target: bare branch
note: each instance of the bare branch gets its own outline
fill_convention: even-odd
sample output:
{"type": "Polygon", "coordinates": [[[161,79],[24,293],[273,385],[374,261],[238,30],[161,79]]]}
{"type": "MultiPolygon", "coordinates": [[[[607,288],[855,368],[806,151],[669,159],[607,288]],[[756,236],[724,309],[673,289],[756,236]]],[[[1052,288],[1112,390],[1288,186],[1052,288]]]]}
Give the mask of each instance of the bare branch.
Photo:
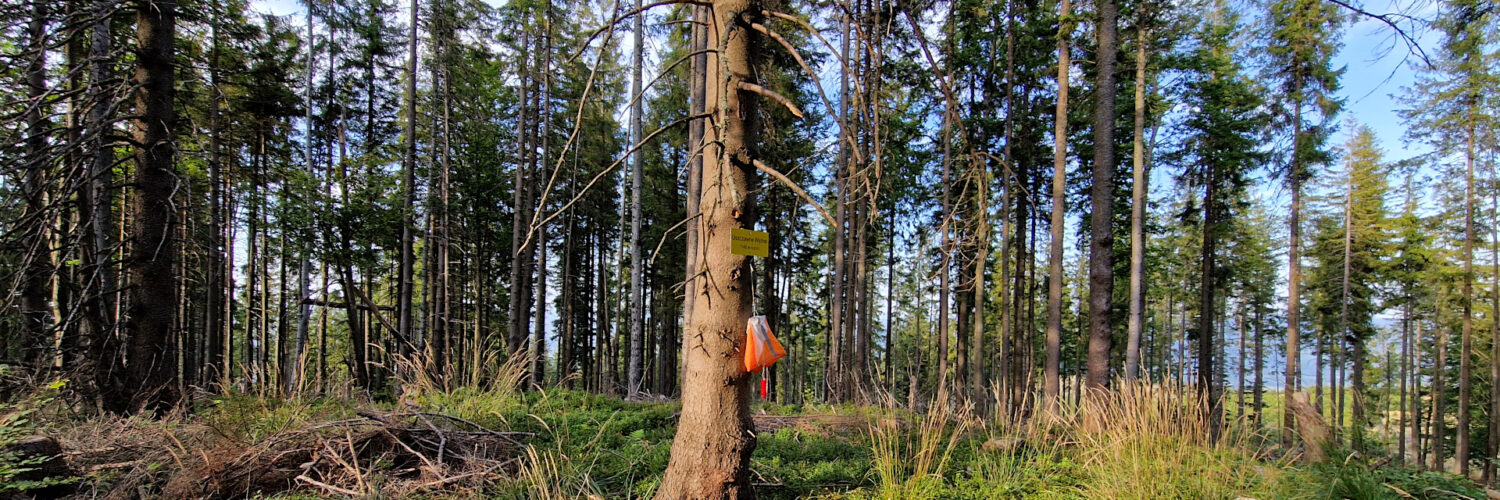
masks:
{"type": "Polygon", "coordinates": [[[754,166],[762,172],[774,178],[792,190],[810,205],[816,208],[830,225],[830,226],[837,227],[835,220],[824,207],[813,199],[799,186],[781,173],[763,163],[759,160],[752,160],[754,166]]]}
{"type": "Polygon", "coordinates": [[[752,92],[760,95],[764,97],[778,102],[787,108],[792,114],[798,118],[803,118],[804,116],[801,110],[793,103],[789,99],[759,85],[752,83],[742,81],[737,83],[740,89],[752,92]]]}

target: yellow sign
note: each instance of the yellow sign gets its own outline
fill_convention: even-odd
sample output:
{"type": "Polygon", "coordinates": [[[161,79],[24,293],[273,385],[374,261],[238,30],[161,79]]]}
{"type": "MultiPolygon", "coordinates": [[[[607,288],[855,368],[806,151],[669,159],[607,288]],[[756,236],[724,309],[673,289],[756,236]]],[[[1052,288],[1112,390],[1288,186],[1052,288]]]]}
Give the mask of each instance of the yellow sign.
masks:
{"type": "Polygon", "coordinates": [[[733,254],[766,258],[769,254],[769,236],[766,232],[737,228],[733,228],[732,233],[731,250],[733,254]]]}

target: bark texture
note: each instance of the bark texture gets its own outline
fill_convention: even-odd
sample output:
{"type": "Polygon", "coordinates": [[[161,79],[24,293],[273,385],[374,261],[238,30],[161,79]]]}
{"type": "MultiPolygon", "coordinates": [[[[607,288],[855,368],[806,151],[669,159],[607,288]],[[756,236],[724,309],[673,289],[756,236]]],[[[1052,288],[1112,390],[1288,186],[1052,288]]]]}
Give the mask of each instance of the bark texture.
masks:
{"type": "Polygon", "coordinates": [[[712,499],[753,497],[748,478],[750,456],[756,443],[749,411],[749,374],[744,371],[741,359],[753,293],[748,258],[730,252],[732,228],[750,227],[756,218],[755,194],[750,185],[757,132],[755,94],[738,89],[741,82],[754,83],[753,60],[757,51],[757,34],[751,27],[761,16],[761,8],[755,0],[719,0],[714,3],[706,40],[718,40],[721,52],[709,55],[705,69],[705,101],[714,123],[704,128],[703,178],[700,205],[703,212],[696,222],[699,236],[697,261],[699,268],[692,278],[697,295],[683,340],[684,358],[683,406],[667,469],[656,499],[712,499]]]}

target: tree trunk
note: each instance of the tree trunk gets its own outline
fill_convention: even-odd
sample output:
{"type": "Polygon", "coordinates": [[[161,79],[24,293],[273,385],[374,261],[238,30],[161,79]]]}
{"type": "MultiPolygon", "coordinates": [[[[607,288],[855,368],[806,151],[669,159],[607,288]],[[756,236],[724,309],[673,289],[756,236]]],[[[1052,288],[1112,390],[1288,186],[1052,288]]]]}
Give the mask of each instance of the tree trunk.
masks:
{"type": "MultiPolygon", "coordinates": [[[[642,221],[643,154],[638,152],[632,156],[631,183],[631,222],[630,235],[631,275],[629,293],[630,304],[629,321],[630,346],[628,364],[627,400],[636,398],[641,388],[644,371],[643,359],[645,339],[643,333],[644,307],[643,296],[644,292],[640,242],[642,221]]],[[[642,102],[641,93],[643,73],[644,14],[634,15],[631,90],[632,104],[629,117],[630,143],[634,144],[642,141],[642,102]]],[[[642,0],[636,0],[636,10],[642,9],[642,0]]]]}
{"type": "Polygon", "coordinates": [[[174,194],[178,186],[174,162],[175,148],[171,132],[175,118],[175,3],[137,0],[137,26],[136,111],[140,116],[135,122],[136,159],[137,167],[132,208],[130,257],[126,264],[127,279],[133,285],[128,292],[129,307],[123,326],[123,334],[127,343],[126,385],[113,392],[106,392],[106,408],[117,413],[133,413],[144,411],[161,414],[178,403],[176,351],[170,333],[178,314],[175,281],[177,250],[173,235],[174,194]]]}
{"type": "Polygon", "coordinates": [[[531,227],[527,211],[527,192],[530,179],[528,175],[530,155],[527,150],[533,146],[528,142],[527,132],[532,128],[528,125],[529,113],[529,86],[527,64],[530,39],[523,36],[521,51],[517,58],[520,67],[518,71],[520,82],[518,94],[518,152],[514,173],[512,200],[512,234],[509,305],[508,310],[509,325],[507,338],[508,350],[511,356],[526,355],[527,329],[529,314],[529,296],[526,292],[525,281],[529,279],[529,270],[524,263],[526,254],[522,246],[526,241],[527,228],[531,227]]]}
{"type": "Polygon", "coordinates": [[[25,209],[21,218],[26,248],[22,257],[25,263],[19,305],[21,320],[21,351],[26,365],[34,370],[40,368],[51,347],[51,281],[54,268],[47,194],[47,142],[48,118],[44,112],[49,106],[45,103],[47,96],[46,75],[49,5],[45,2],[33,2],[32,16],[28,24],[25,75],[27,99],[24,103],[25,139],[25,178],[24,183],[25,209]]]}
{"type": "MultiPolygon", "coordinates": [[[[1431,471],[1444,471],[1445,417],[1444,403],[1446,390],[1445,381],[1446,359],[1446,341],[1444,328],[1440,325],[1436,325],[1434,332],[1436,349],[1433,366],[1432,385],[1430,392],[1432,400],[1432,410],[1430,439],[1431,445],[1431,471]]],[[[1421,320],[1417,324],[1417,336],[1420,337],[1421,320]]]]}
{"type": "Polygon", "coordinates": [[[1197,391],[1204,418],[1208,425],[1211,440],[1217,441],[1221,425],[1222,412],[1217,385],[1214,380],[1214,321],[1217,304],[1216,299],[1218,284],[1216,277],[1217,269],[1217,248],[1223,216],[1218,198],[1216,166],[1208,165],[1204,185],[1201,266],[1199,287],[1200,313],[1198,325],[1197,380],[1197,391]]]}
{"type": "MultiPolygon", "coordinates": [[[[1345,230],[1343,251],[1342,288],[1340,306],[1341,337],[1353,344],[1353,379],[1352,418],[1354,426],[1351,441],[1354,451],[1363,453],[1363,420],[1364,411],[1362,393],[1363,387],[1362,376],[1364,359],[1361,339],[1355,337],[1349,319],[1350,294],[1351,290],[1353,221],[1352,210],[1353,182],[1353,166],[1350,162],[1346,182],[1344,221],[1345,230]]],[[[1342,422],[1343,397],[1341,395],[1339,417],[1342,422]]],[[[1338,429],[1344,429],[1341,424],[1338,429]]]]}
{"type": "Polygon", "coordinates": [[[1463,256],[1462,311],[1462,326],[1460,352],[1459,394],[1457,413],[1457,438],[1455,454],[1459,475],[1468,477],[1469,469],[1470,435],[1470,422],[1472,385],[1471,380],[1473,320],[1473,284],[1474,280],[1473,259],[1474,235],[1474,182],[1475,130],[1471,125],[1467,131],[1466,148],[1465,209],[1464,222],[1465,226],[1463,256]]]}
{"type": "Polygon", "coordinates": [[[1252,408],[1253,416],[1252,421],[1256,429],[1260,429],[1262,420],[1264,384],[1263,376],[1264,356],[1264,347],[1262,327],[1262,319],[1259,304],[1255,306],[1255,315],[1253,328],[1254,332],[1254,361],[1253,372],[1254,380],[1252,408]]]}
{"type": "MultiPolygon", "coordinates": [[[[1059,59],[1057,77],[1058,92],[1055,117],[1053,174],[1052,179],[1052,208],[1051,212],[1048,307],[1047,312],[1045,377],[1042,406],[1044,415],[1051,417],[1057,415],[1060,391],[1060,372],[1062,313],[1064,237],[1067,156],[1067,116],[1070,62],[1070,36],[1073,26],[1065,21],[1059,28],[1058,47],[1059,59]]],[[[1071,0],[1060,0],[1059,19],[1067,19],[1071,14],[1071,0]]]]}
{"type": "Polygon", "coordinates": [[[1131,252],[1130,265],[1128,331],[1125,370],[1125,381],[1132,382],[1139,376],[1141,334],[1143,325],[1144,301],[1145,206],[1147,202],[1147,179],[1143,135],[1146,115],[1145,92],[1147,45],[1150,34],[1148,29],[1138,27],[1134,95],[1134,131],[1133,135],[1132,172],[1131,252]]]}
{"type": "Polygon", "coordinates": [[[976,244],[976,253],[973,270],[974,278],[971,319],[972,320],[968,367],[970,396],[982,413],[986,407],[986,396],[983,387],[983,361],[985,285],[985,269],[989,246],[989,223],[988,218],[989,178],[985,163],[976,161],[978,187],[976,194],[978,226],[976,244]]]}
{"type": "Polygon", "coordinates": [[[952,121],[956,113],[951,99],[945,101],[942,135],[943,139],[943,169],[941,182],[943,219],[940,225],[941,237],[941,262],[939,272],[938,340],[936,357],[938,362],[937,379],[937,390],[934,397],[942,404],[948,398],[948,388],[950,321],[949,315],[951,270],[950,266],[953,250],[949,235],[949,227],[953,220],[953,209],[950,201],[951,191],[951,163],[952,121]]]}
{"type": "Polygon", "coordinates": [[[416,95],[419,0],[411,0],[409,6],[408,56],[405,79],[404,109],[405,113],[404,154],[402,162],[403,179],[401,188],[402,208],[397,297],[397,334],[404,339],[412,339],[412,313],[415,224],[416,166],[416,95]]]}
{"type": "MultiPolygon", "coordinates": [[[[1490,405],[1488,435],[1483,477],[1487,485],[1494,486],[1496,482],[1496,468],[1495,459],[1500,456],[1500,392],[1492,389],[1490,405]]],[[[1492,310],[1495,318],[1500,318],[1500,232],[1492,228],[1491,233],[1493,286],[1491,290],[1492,310]]],[[[1492,388],[1500,388],[1500,363],[1493,360],[1500,360],[1500,319],[1491,320],[1491,352],[1490,375],[1492,388]]],[[[1491,193],[1491,223],[1500,223],[1500,171],[1495,164],[1493,154],[1490,160],[1491,182],[1494,187],[1491,193]]]]}
{"type": "MultiPolygon", "coordinates": [[[[310,287],[311,258],[306,249],[302,249],[298,274],[298,294],[296,300],[298,307],[298,317],[295,348],[284,372],[285,390],[288,395],[294,394],[300,389],[308,337],[309,324],[311,320],[310,287]]],[[[309,8],[307,14],[307,32],[308,50],[306,70],[305,107],[305,156],[306,174],[311,178],[316,178],[315,173],[312,144],[313,138],[312,122],[313,110],[312,93],[316,51],[313,11],[309,8]]]]}
{"type": "Polygon", "coordinates": [[[90,180],[84,191],[85,199],[81,206],[81,217],[87,221],[88,233],[84,237],[88,279],[93,285],[85,288],[85,318],[90,330],[89,357],[94,364],[93,378],[94,388],[102,393],[123,387],[122,371],[118,370],[121,342],[116,333],[116,297],[118,286],[113,247],[111,241],[114,231],[111,187],[115,152],[111,144],[110,110],[115,97],[106,82],[112,78],[111,43],[113,39],[110,14],[115,8],[114,0],[96,0],[89,13],[96,20],[89,30],[89,47],[90,70],[88,88],[90,106],[85,118],[85,133],[93,138],[88,146],[90,156],[88,170],[90,180]]]}
{"type": "Polygon", "coordinates": [[[753,69],[758,52],[758,33],[748,28],[761,17],[761,8],[755,0],[715,0],[707,40],[722,40],[720,52],[712,55],[705,67],[707,85],[705,102],[718,103],[713,112],[714,126],[705,127],[704,179],[716,188],[703,192],[702,204],[709,210],[699,219],[704,275],[700,281],[703,303],[696,304],[684,335],[685,367],[682,411],[672,448],[670,462],[655,497],[661,499],[714,499],[752,497],[748,476],[750,455],[756,443],[749,411],[749,379],[740,358],[753,293],[747,257],[730,252],[730,229],[753,225],[756,216],[754,191],[750,190],[758,131],[755,93],[742,92],[737,84],[754,82],[753,69]]]}
{"type": "Polygon", "coordinates": [[[1101,0],[1098,4],[1096,36],[1098,40],[1093,139],[1095,156],[1092,167],[1090,256],[1089,261],[1089,341],[1086,385],[1091,389],[1105,389],[1110,378],[1110,357],[1112,337],[1111,319],[1113,282],[1113,231],[1114,145],[1113,132],[1115,119],[1116,23],[1118,7],[1115,0],[1101,0]]]}
{"type": "MultiPolygon", "coordinates": [[[[1291,194],[1291,204],[1289,217],[1288,260],[1288,293],[1285,374],[1283,389],[1284,396],[1288,396],[1299,387],[1300,339],[1300,299],[1301,265],[1300,261],[1301,233],[1300,215],[1301,199],[1302,167],[1300,163],[1300,144],[1302,140],[1301,104],[1294,106],[1292,163],[1288,174],[1291,194]]],[[[1295,416],[1283,406],[1282,448],[1289,450],[1292,446],[1296,423],[1295,416]]],[[[1294,80],[1293,96],[1300,92],[1300,80],[1294,80]]]]}

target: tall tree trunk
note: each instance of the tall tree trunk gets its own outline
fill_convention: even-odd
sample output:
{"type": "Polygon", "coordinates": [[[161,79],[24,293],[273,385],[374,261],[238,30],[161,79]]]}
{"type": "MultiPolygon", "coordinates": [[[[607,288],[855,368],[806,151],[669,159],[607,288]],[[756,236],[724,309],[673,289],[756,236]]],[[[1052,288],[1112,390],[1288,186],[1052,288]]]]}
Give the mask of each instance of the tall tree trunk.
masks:
{"type": "Polygon", "coordinates": [[[174,194],[178,185],[174,162],[175,149],[171,133],[175,117],[175,3],[137,0],[136,113],[135,133],[137,169],[131,206],[130,256],[126,264],[127,278],[131,284],[123,333],[127,343],[126,385],[113,392],[106,392],[105,408],[117,413],[152,412],[160,415],[178,402],[176,351],[170,333],[178,314],[175,281],[177,250],[173,235],[174,194]]]}
{"type": "Polygon", "coordinates": [[[1147,46],[1150,34],[1149,29],[1138,27],[1134,93],[1134,123],[1132,161],[1133,166],[1131,228],[1131,243],[1128,328],[1125,371],[1126,382],[1134,381],[1139,375],[1141,334],[1143,325],[1144,301],[1145,206],[1147,202],[1147,179],[1143,135],[1146,115],[1145,86],[1147,61],[1147,46]]]}
{"type": "Polygon", "coordinates": [[[48,154],[47,141],[48,120],[44,110],[48,110],[46,78],[49,3],[37,1],[32,3],[32,16],[28,24],[25,75],[27,100],[24,104],[25,138],[25,176],[23,191],[26,201],[22,219],[27,247],[23,255],[25,263],[19,303],[21,319],[21,351],[26,365],[32,369],[40,369],[51,346],[52,313],[51,308],[51,281],[54,268],[51,229],[52,219],[48,216],[47,183],[48,154]]]}
{"type": "Polygon", "coordinates": [[[1397,455],[1394,462],[1399,466],[1406,464],[1407,456],[1408,442],[1415,442],[1414,433],[1407,433],[1407,422],[1413,412],[1408,412],[1408,380],[1411,372],[1410,303],[1402,304],[1400,348],[1401,352],[1400,371],[1399,403],[1398,412],[1399,418],[1397,428],[1399,435],[1397,441],[1397,455]]]}
{"type": "Polygon", "coordinates": [[[1472,385],[1471,380],[1473,320],[1473,291],[1474,273],[1473,266],[1475,195],[1474,181],[1475,131],[1472,124],[1467,131],[1466,146],[1465,208],[1464,222],[1465,226],[1463,254],[1462,311],[1462,326],[1460,352],[1459,397],[1458,401],[1455,458],[1460,476],[1468,477],[1471,432],[1470,423],[1472,385]]]}
{"type": "Polygon", "coordinates": [[[949,228],[953,221],[953,208],[950,201],[951,191],[951,163],[952,123],[956,112],[951,99],[946,99],[942,133],[943,141],[943,169],[941,182],[943,219],[940,225],[941,237],[941,261],[939,273],[938,339],[936,357],[938,361],[936,398],[939,404],[945,404],[948,397],[948,387],[950,323],[950,286],[951,272],[950,265],[953,255],[953,247],[950,241],[949,228]]]}
{"type": "MultiPolygon", "coordinates": [[[[631,222],[630,235],[631,275],[629,293],[630,302],[629,323],[630,345],[628,367],[627,399],[635,399],[640,391],[644,372],[643,357],[645,352],[643,329],[644,325],[643,276],[640,245],[642,217],[643,154],[638,152],[632,156],[631,183],[631,222]]],[[[644,13],[634,15],[631,90],[632,104],[629,117],[630,143],[634,144],[642,141],[642,90],[644,39],[644,13]]],[[[636,0],[636,10],[642,9],[642,0],[636,0]]]]}
{"type": "Polygon", "coordinates": [[[753,496],[748,477],[750,455],[756,443],[749,411],[749,379],[739,358],[753,295],[747,257],[731,253],[729,229],[753,225],[756,216],[754,191],[750,190],[758,132],[755,94],[740,90],[739,83],[754,83],[753,69],[758,52],[758,33],[748,28],[761,17],[761,6],[754,0],[715,0],[708,30],[708,40],[723,40],[718,53],[712,55],[705,67],[707,85],[705,102],[718,103],[713,112],[714,126],[705,128],[704,179],[716,188],[703,192],[702,204],[709,209],[699,220],[705,278],[701,278],[704,302],[696,304],[684,335],[685,369],[682,412],[673,443],[669,464],[655,498],[663,499],[721,499],[753,496]]]}
{"type": "Polygon", "coordinates": [[[983,347],[985,288],[985,269],[989,246],[989,222],[988,218],[989,178],[985,162],[976,162],[978,187],[976,193],[978,228],[976,238],[976,255],[973,269],[974,283],[971,318],[972,322],[968,364],[970,397],[983,412],[986,406],[983,385],[983,347]]]}
{"type": "Polygon", "coordinates": [[[401,191],[402,199],[402,209],[397,297],[397,334],[403,339],[412,340],[412,309],[414,282],[413,278],[415,226],[416,168],[416,95],[419,0],[411,0],[409,4],[408,52],[405,80],[404,110],[405,114],[404,153],[402,164],[403,179],[401,191]]]}
{"type": "MultiPolygon", "coordinates": [[[[1430,393],[1432,400],[1432,410],[1430,438],[1431,446],[1431,471],[1445,471],[1444,463],[1445,427],[1445,414],[1444,405],[1446,389],[1445,377],[1446,365],[1446,346],[1445,329],[1440,325],[1435,325],[1434,332],[1436,349],[1433,366],[1433,372],[1430,393]]],[[[1420,337],[1421,321],[1417,321],[1417,336],[1420,337]]]]}
{"type": "Polygon", "coordinates": [[[1236,318],[1238,347],[1237,360],[1238,364],[1236,374],[1237,383],[1236,402],[1238,417],[1242,418],[1246,416],[1245,398],[1246,392],[1245,381],[1246,375],[1247,347],[1248,341],[1246,333],[1245,310],[1245,304],[1242,299],[1236,309],[1236,318]]]}
{"type": "MultiPolygon", "coordinates": [[[[1352,161],[1348,166],[1349,170],[1346,181],[1344,216],[1345,233],[1344,237],[1341,302],[1340,307],[1341,337],[1352,344],[1353,354],[1352,379],[1353,377],[1352,418],[1354,426],[1351,441],[1354,451],[1363,453],[1363,424],[1364,420],[1363,383],[1362,379],[1364,358],[1363,353],[1363,341],[1355,336],[1349,321],[1349,312],[1351,287],[1353,226],[1352,203],[1354,177],[1352,161]]],[[[1342,396],[1339,415],[1342,419],[1342,396]]]]}
{"type": "Polygon", "coordinates": [[[1262,422],[1264,383],[1263,375],[1264,357],[1264,347],[1262,327],[1263,321],[1259,303],[1253,306],[1255,310],[1253,323],[1254,337],[1254,361],[1253,372],[1254,382],[1252,408],[1253,416],[1252,421],[1256,429],[1259,429],[1262,422]]]}
{"type": "Polygon", "coordinates": [[[1118,8],[1116,0],[1101,0],[1098,4],[1096,33],[1098,41],[1093,130],[1094,162],[1092,166],[1090,256],[1089,261],[1089,340],[1086,385],[1091,389],[1105,389],[1110,378],[1110,357],[1112,338],[1111,320],[1113,281],[1113,197],[1115,165],[1113,132],[1115,119],[1116,23],[1118,8]]]}
{"type": "Polygon", "coordinates": [[[1046,347],[1045,376],[1042,407],[1045,416],[1056,416],[1059,401],[1062,315],[1064,236],[1067,156],[1067,116],[1070,62],[1070,36],[1073,26],[1066,21],[1071,14],[1071,0],[1061,0],[1058,17],[1064,20],[1059,29],[1058,46],[1059,59],[1057,74],[1058,95],[1054,120],[1054,152],[1051,196],[1052,202],[1050,234],[1049,282],[1046,334],[1046,347]]]}
{"type": "MultiPolygon", "coordinates": [[[[535,321],[531,349],[532,362],[531,383],[536,386],[540,387],[545,385],[546,353],[547,349],[546,340],[547,306],[546,302],[547,290],[547,276],[548,272],[547,259],[548,247],[543,239],[538,239],[537,248],[535,298],[535,321]]],[[[545,234],[542,230],[539,235],[545,234]]]]}
{"type": "MultiPolygon", "coordinates": [[[[284,371],[285,390],[288,395],[294,394],[300,389],[307,345],[309,324],[311,319],[310,286],[311,258],[308,251],[304,248],[299,250],[301,254],[298,273],[298,294],[295,302],[298,308],[298,315],[295,347],[284,371]]],[[[304,147],[306,175],[316,179],[313,154],[313,138],[312,121],[313,111],[312,92],[316,53],[313,10],[309,8],[307,14],[307,39],[308,47],[304,103],[305,107],[305,142],[304,147]]]]}
{"type": "Polygon", "coordinates": [[[81,207],[82,217],[87,221],[88,233],[84,236],[88,278],[92,285],[85,290],[85,321],[90,330],[89,358],[94,365],[93,376],[94,388],[102,393],[123,387],[123,374],[119,367],[121,340],[116,334],[116,298],[119,288],[115,268],[114,249],[111,239],[114,232],[112,184],[115,153],[112,143],[109,111],[113,104],[114,96],[107,82],[112,78],[113,68],[110,55],[113,38],[110,13],[115,9],[115,0],[95,0],[88,14],[96,20],[89,30],[89,49],[90,69],[88,84],[89,109],[86,115],[85,133],[90,136],[88,176],[90,180],[84,190],[85,200],[81,207]]]}
{"type": "MultiPolygon", "coordinates": [[[[1301,241],[1301,224],[1300,219],[1302,178],[1304,174],[1300,156],[1302,136],[1301,104],[1294,106],[1292,160],[1288,175],[1291,194],[1291,204],[1289,217],[1288,260],[1288,291],[1285,375],[1283,394],[1287,398],[1300,387],[1300,329],[1301,241]]],[[[1283,417],[1281,439],[1283,449],[1291,449],[1295,430],[1295,419],[1290,410],[1283,404],[1283,417]]],[[[1292,95],[1297,95],[1301,90],[1300,79],[1294,79],[1292,95]]]]}
{"type": "Polygon", "coordinates": [[[527,329],[529,317],[529,295],[526,291],[525,283],[529,278],[529,270],[525,264],[527,254],[521,246],[526,243],[526,234],[530,226],[530,218],[527,212],[527,192],[530,179],[528,174],[530,154],[527,149],[534,147],[528,141],[530,109],[528,94],[529,86],[527,65],[528,61],[529,37],[523,37],[521,52],[518,56],[519,75],[518,152],[513,178],[512,209],[512,234],[509,305],[508,310],[509,323],[507,340],[509,355],[526,355],[527,329]]]}
{"type": "Polygon", "coordinates": [[[1221,426],[1222,411],[1217,384],[1214,379],[1214,321],[1217,303],[1216,298],[1218,289],[1217,270],[1217,248],[1223,216],[1218,198],[1217,185],[1217,166],[1209,165],[1205,174],[1204,185],[1201,267],[1199,284],[1200,312],[1197,333],[1198,337],[1197,368],[1197,391],[1204,418],[1208,425],[1211,440],[1217,441],[1221,426]]]}
{"type": "MultiPolygon", "coordinates": [[[[1483,476],[1487,485],[1494,486],[1496,482],[1496,468],[1495,459],[1500,456],[1500,391],[1493,388],[1500,388],[1500,362],[1495,361],[1500,359],[1500,319],[1491,320],[1491,352],[1490,375],[1492,388],[1489,414],[1488,436],[1483,476]]],[[[1492,264],[1492,313],[1495,318],[1500,318],[1500,230],[1495,230],[1492,225],[1491,236],[1492,264]]],[[[1493,187],[1491,193],[1491,216],[1492,224],[1500,224],[1500,171],[1495,164],[1493,154],[1490,159],[1491,181],[1493,187]]]]}
{"type": "MultiPolygon", "coordinates": [[[[704,146],[703,139],[705,127],[704,119],[690,120],[688,125],[687,162],[688,167],[685,198],[685,216],[689,223],[685,224],[684,236],[685,260],[685,276],[683,290],[683,318],[693,317],[697,289],[695,277],[699,274],[700,250],[697,219],[700,215],[700,197],[704,146]]],[[[699,53],[707,47],[707,28],[704,20],[709,19],[708,6],[696,5],[692,7],[692,17],[696,22],[691,25],[689,45],[693,55],[690,61],[688,84],[689,88],[689,116],[699,116],[705,111],[705,105],[707,53],[699,53]]],[[[678,359],[686,359],[687,342],[682,342],[679,347],[678,359]]],[[[682,373],[679,367],[673,376],[682,373]]]]}

